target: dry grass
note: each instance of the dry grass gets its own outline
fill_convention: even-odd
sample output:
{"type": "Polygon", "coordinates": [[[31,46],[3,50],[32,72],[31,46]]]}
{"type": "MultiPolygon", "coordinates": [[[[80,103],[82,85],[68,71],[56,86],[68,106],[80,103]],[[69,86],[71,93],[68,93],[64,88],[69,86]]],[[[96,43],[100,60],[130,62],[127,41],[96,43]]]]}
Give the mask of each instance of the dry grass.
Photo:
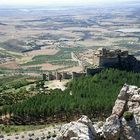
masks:
{"type": "Polygon", "coordinates": [[[21,67],[24,68],[30,68],[37,67],[41,67],[41,70],[46,70],[50,71],[60,69],[58,68],[63,68],[66,66],[60,65],[54,65],[46,62],[46,63],[34,65],[24,66],[21,67]]]}
{"type": "Polygon", "coordinates": [[[62,72],[70,72],[68,73],[75,72],[82,72],[83,70],[83,68],[79,66],[74,66],[76,67],[67,68],[59,71],[62,72]]]}
{"type": "Polygon", "coordinates": [[[21,67],[14,61],[10,61],[12,62],[8,62],[6,63],[0,64],[0,68],[14,69],[19,69],[21,67]]]}
{"type": "Polygon", "coordinates": [[[59,49],[44,49],[40,50],[34,50],[25,54],[27,54],[27,56],[32,56],[45,55],[54,55],[58,53],[59,51],[59,49]]]}

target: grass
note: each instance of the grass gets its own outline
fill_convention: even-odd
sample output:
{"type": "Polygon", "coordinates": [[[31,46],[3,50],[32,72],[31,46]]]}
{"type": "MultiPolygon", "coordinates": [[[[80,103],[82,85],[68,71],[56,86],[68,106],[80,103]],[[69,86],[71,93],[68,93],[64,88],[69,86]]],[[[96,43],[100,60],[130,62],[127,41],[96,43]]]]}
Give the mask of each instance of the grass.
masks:
{"type": "Polygon", "coordinates": [[[54,61],[49,63],[56,65],[60,65],[71,66],[77,66],[78,64],[79,63],[69,60],[62,61],[64,60],[60,61],[62,60],[58,61],[54,61]]]}
{"type": "Polygon", "coordinates": [[[31,131],[41,129],[43,129],[48,126],[45,124],[43,125],[0,125],[0,134],[9,134],[9,135],[13,133],[17,133],[25,131],[31,131]]]}
{"type": "Polygon", "coordinates": [[[3,92],[10,92],[8,91],[12,92],[14,90],[12,89],[17,89],[25,86],[32,83],[37,80],[39,80],[39,78],[37,77],[28,76],[24,75],[16,75],[14,76],[10,76],[0,77],[0,91],[3,92]]]}

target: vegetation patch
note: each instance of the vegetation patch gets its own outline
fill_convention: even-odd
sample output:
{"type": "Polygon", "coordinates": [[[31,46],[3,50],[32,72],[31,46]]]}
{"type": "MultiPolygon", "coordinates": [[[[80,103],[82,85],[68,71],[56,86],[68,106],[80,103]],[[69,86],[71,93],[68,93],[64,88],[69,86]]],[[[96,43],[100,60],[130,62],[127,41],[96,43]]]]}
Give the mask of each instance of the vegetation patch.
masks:
{"type": "Polygon", "coordinates": [[[124,84],[124,83],[128,83],[128,84],[140,86],[140,74],[112,69],[107,69],[109,70],[105,70],[99,74],[98,74],[93,77],[85,77],[78,79],[76,79],[71,82],[67,85],[67,90],[63,91],[59,90],[55,90],[49,91],[49,95],[45,93],[39,94],[36,95],[30,98],[18,103],[14,104],[10,106],[5,106],[0,110],[0,114],[3,115],[8,114],[6,113],[11,113],[12,115],[13,120],[19,119],[20,123],[31,123],[35,121],[40,121],[38,120],[42,119],[46,121],[54,120],[54,118],[59,118],[59,121],[64,120],[69,120],[74,117],[84,114],[95,118],[102,116],[108,116],[111,112],[112,108],[120,90],[124,84]]]}
{"type": "Polygon", "coordinates": [[[32,88],[28,88],[30,89],[30,93],[28,89],[27,91],[26,85],[27,86],[31,87],[28,85],[34,84],[37,79],[33,77],[20,75],[15,75],[17,76],[8,76],[1,78],[0,79],[0,107],[2,107],[4,105],[11,105],[17,103],[26,99],[34,95],[31,94],[33,93],[31,89],[32,88]]]}
{"type": "Polygon", "coordinates": [[[13,133],[16,133],[26,131],[31,131],[40,129],[44,129],[47,125],[25,125],[27,126],[23,125],[5,125],[7,126],[3,125],[0,125],[0,134],[9,134],[9,135],[13,133]]]}
{"type": "Polygon", "coordinates": [[[124,117],[126,121],[131,121],[133,118],[134,117],[132,112],[124,112],[123,117],[124,117]]]}
{"type": "Polygon", "coordinates": [[[33,57],[33,60],[27,63],[21,65],[24,66],[33,65],[42,64],[48,62],[52,64],[58,64],[58,65],[60,64],[71,65],[72,67],[73,63],[75,66],[75,63],[74,63],[69,59],[71,59],[71,52],[80,52],[84,50],[84,48],[82,47],[77,47],[73,48],[61,48],[61,50],[59,52],[54,55],[40,55],[33,57]]]}

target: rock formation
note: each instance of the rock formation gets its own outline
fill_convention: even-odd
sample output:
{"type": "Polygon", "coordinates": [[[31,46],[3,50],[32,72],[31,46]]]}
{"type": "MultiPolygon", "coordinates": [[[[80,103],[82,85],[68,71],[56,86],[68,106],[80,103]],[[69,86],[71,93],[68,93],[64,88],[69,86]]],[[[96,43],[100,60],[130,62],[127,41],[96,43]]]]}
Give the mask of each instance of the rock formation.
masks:
{"type": "Polygon", "coordinates": [[[96,133],[91,121],[90,120],[87,116],[82,116],[78,121],[74,122],[70,122],[69,124],[65,124],[61,129],[60,131],[61,137],[60,135],[58,139],[61,140],[94,140],[96,136],[96,133]]]}
{"type": "Polygon", "coordinates": [[[105,138],[109,140],[118,140],[118,138],[124,140],[139,140],[140,138],[140,90],[138,87],[134,86],[130,86],[125,84],[121,90],[115,103],[115,105],[113,108],[112,114],[106,121],[103,127],[103,133],[105,138]],[[129,115],[125,116],[126,112],[129,115]],[[128,118],[131,117],[130,119],[128,118]]]}
{"type": "Polygon", "coordinates": [[[82,116],[78,121],[69,123],[70,124],[66,124],[61,128],[59,140],[94,140],[98,139],[113,140],[140,140],[140,88],[133,86],[127,85],[125,84],[121,90],[120,92],[113,108],[111,116],[107,118],[105,122],[99,122],[94,125],[92,125],[92,123],[86,116],[82,116]]]}

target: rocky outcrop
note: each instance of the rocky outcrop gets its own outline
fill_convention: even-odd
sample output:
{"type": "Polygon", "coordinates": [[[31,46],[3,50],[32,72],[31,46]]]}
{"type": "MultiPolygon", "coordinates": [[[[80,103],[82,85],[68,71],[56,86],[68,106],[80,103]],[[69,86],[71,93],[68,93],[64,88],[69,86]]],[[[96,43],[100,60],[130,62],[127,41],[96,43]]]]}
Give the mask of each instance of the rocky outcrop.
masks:
{"type": "Polygon", "coordinates": [[[108,118],[107,119],[103,127],[103,133],[104,137],[108,140],[118,140],[119,139],[121,130],[120,131],[121,126],[120,121],[118,115],[112,114],[114,115],[112,115],[108,118]]]}
{"type": "Polygon", "coordinates": [[[74,122],[70,122],[69,124],[65,124],[61,129],[60,132],[60,136],[58,136],[58,139],[61,140],[95,140],[96,136],[96,133],[91,121],[87,116],[82,116],[79,120],[74,122]]]}
{"type": "Polygon", "coordinates": [[[110,140],[116,140],[120,139],[125,140],[139,140],[140,138],[140,90],[138,87],[134,86],[130,86],[125,84],[121,90],[115,103],[115,105],[113,108],[111,116],[108,118],[107,119],[103,127],[103,134],[105,139],[110,140]],[[126,113],[124,112],[129,112],[127,116],[123,115],[126,113]],[[128,115],[132,114],[131,115],[131,116],[128,115]],[[132,117],[133,114],[133,119],[132,117]],[[128,118],[131,117],[130,119],[128,118]]]}
{"type": "Polygon", "coordinates": [[[119,140],[140,140],[140,88],[133,86],[127,85],[125,84],[121,90],[119,95],[118,96],[114,106],[112,112],[111,116],[107,118],[105,122],[99,122],[93,125],[91,121],[86,116],[82,116],[78,121],[67,124],[62,127],[60,133],[59,140],[92,140],[96,139],[115,140],[121,139],[119,140]]]}

